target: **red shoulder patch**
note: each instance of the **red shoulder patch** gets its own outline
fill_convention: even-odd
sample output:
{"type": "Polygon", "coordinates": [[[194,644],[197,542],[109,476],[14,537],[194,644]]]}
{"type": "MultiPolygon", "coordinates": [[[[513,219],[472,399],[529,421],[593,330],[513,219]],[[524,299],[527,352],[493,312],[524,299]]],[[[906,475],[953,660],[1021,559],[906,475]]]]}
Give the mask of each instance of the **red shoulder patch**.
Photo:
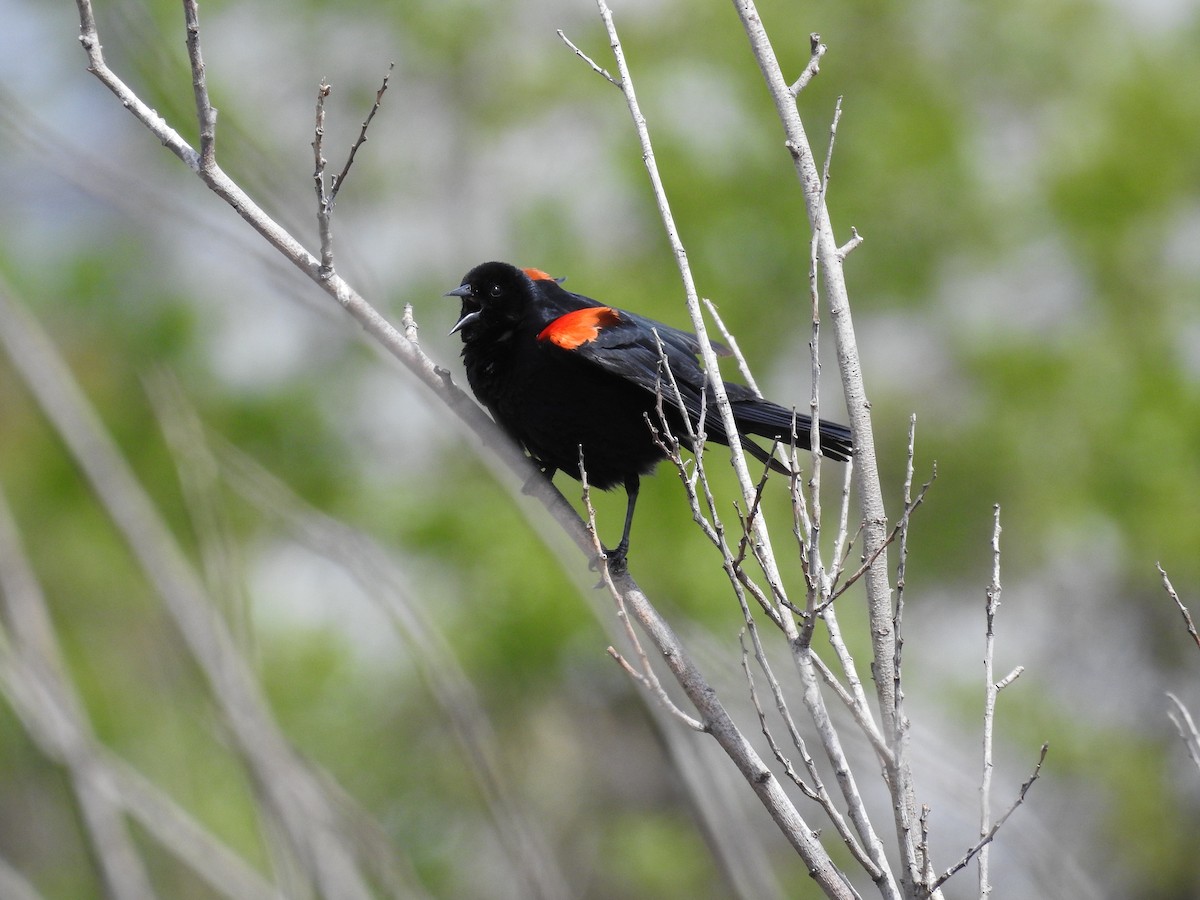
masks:
{"type": "Polygon", "coordinates": [[[589,307],[568,313],[555,319],[538,334],[538,340],[547,340],[563,349],[572,350],[595,339],[602,328],[617,324],[620,320],[618,312],[610,307],[589,307]]]}
{"type": "Polygon", "coordinates": [[[555,279],[547,273],[539,269],[533,268],[526,268],[522,270],[530,279],[536,281],[541,280],[554,281],[555,279]]]}

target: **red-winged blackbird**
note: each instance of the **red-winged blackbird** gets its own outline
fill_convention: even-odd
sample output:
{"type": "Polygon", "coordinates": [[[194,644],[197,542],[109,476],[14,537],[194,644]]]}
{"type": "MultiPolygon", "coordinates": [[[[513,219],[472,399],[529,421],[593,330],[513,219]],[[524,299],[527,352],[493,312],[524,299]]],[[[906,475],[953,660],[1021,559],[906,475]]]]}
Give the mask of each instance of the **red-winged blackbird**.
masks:
{"type": "MultiPolygon", "coordinates": [[[[700,346],[694,335],[571,292],[545,272],[492,261],[473,268],[448,295],[462,298],[462,313],[450,334],[461,331],[466,374],[473,393],[550,478],[558,469],[579,480],[581,447],[588,483],[605,490],[624,484],[628,500],[623,535],[617,547],[605,555],[618,571],[624,567],[641,475],[650,473],[665,456],[650,428],[663,425],[657,411],[659,395],[670,432],[687,446],[684,411],[695,428],[704,404],[710,405],[704,421],[706,440],[728,445],[729,438],[716,411],[712,392],[697,358],[700,346]],[[682,410],[661,364],[665,357],[683,399],[682,410]]],[[[745,437],[755,435],[791,444],[793,429],[797,446],[808,450],[811,418],[757,397],[748,387],[725,382],[743,448],[778,471],[789,472],[770,452],[745,437]]],[[[853,449],[848,428],[821,420],[819,425],[821,452],[834,460],[848,460],[853,449]]]]}

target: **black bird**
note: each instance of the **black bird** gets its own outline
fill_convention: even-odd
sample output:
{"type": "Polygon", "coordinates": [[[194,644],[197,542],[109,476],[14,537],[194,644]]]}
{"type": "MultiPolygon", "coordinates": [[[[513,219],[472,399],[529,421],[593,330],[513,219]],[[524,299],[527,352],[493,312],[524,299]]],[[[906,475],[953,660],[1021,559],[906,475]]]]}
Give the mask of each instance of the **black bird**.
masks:
{"type": "MultiPolygon", "coordinates": [[[[641,475],[650,473],[666,455],[654,440],[650,425],[661,428],[657,407],[659,394],[670,433],[687,444],[684,413],[695,427],[706,401],[711,407],[705,419],[706,441],[728,445],[730,440],[714,406],[712,392],[697,358],[700,348],[695,335],[565,290],[558,281],[540,270],[519,268],[503,262],[488,262],[473,268],[447,296],[462,298],[461,316],[450,333],[461,332],[466,373],[473,392],[501,426],[550,478],[558,469],[579,481],[580,447],[589,484],[607,490],[623,484],[628,500],[623,533],[618,546],[605,554],[616,571],[624,569],[641,475]],[[665,356],[682,398],[682,409],[661,365],[665,356]]],[[[747,434],[780,441],[809,450],[811,418],[762,399],[744,385],[724,382],[742,447],[777,471],[789,472],[769,451],[747,439],[747,434]]],[[[849,429],[823,420],[819,424],[821,453],[835,460],[849,460],[853,450],[849,429]]]]}

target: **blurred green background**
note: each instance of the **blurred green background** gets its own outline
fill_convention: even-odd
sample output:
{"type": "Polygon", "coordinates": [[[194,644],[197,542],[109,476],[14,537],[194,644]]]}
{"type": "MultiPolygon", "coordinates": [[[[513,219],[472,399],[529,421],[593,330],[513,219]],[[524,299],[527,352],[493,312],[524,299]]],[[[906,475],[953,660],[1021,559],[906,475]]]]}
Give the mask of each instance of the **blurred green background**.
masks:
{"type": "MultiPolygon", "coordinates": [[[[1153,568],[1161,560],[1184,599],[1200,610],[1200,11],[1186,0],[1127,5],[1076,1],[764,3],[759,8],[787,74],[799,74],[815,30],[831,48],[799,103],[813,146],[824,148],[836,97],[844,96],[828,202],[836,229],[866,237],[846,268],[891,515],[898,511],[909,414],[918,415],[917,480],[939,475],[910,535],[905,660],[920,799],[931,803],[935,859],[946,867],[974,840],[984,608],[993,502],[1003,506],[1003,595],[996,670],[1027,669],[1000,700],[996,808],[1002,809],[1048,739],[1047,769],[992,851],[997,896],[1190,898],[1200,894],[1200,777],[1166,715],[1168,689],[1200,714],[1200,660],[1153,568]]],[[[0,273],[52,338],[189,554],[206,552],[146,389],[168,369],[211,436],[249,455],[310,503],[389,547],[413,602],[445,637],[490,720],[507,789],[541,832],[574,897],[731,897],[737,881],[712,857],[677,766],[682,745],[705,741],[656,716],[605,653],[612,614],[581,561],[507,475],[498,477],[455,421],[171,156],[86,71],[73,4],[7,0],[0,37],[0,273]]],[[[312,250],[316,248],[311,145],[316,84],[330,78],[326,154],[337,171],[390,61],[397,63],[389,91],[336,207],[338,271],[394,320],[412,302],[425,350],[461,377],[449,290],[473,264],[496,257],[568,277],[569,288],[683,326],[682,294],[621,95],[569,53],[556,27],[610,68],[606,35],[588,0],[309,3],[211,1],[200,12],[221,166],[312,250]]],[[[397,638],[363,586],[231,484],[217,492],[241,599],[221,598],[287,735],[373,815],[431,896],[524,897],[480,792],[410,645],[397,638]]],[[[803,404],[808,399],[807,220],[779,126],[731,4],[619,0],[613,6],[671,202],[702,294],[716,302],[770,397],[803,404]]],[[[251,789],[169,617],[6,359],[0,356],[0,481],[45,592],[71,674],[101,739],[257,866],[267,865],[251,789]]],[[[691,524],[677,477],[665,468],[642,488],[631,570],[694,646],[748,732],[758,733],[737,668],[739,617],[712,549],[691,524]]],[[[0,705],[0,855],[50,898],[103,895],[61,767],[44,757],[9,707],[0,705]]],[[[179,4],[165,0],[97,0],[97,18],[109,65],[193,143],[196,131],[179,4]]],[[[760,895],[813,896],[814,887],[759,807],[732,788],[772,873],[760,895]]],[[[201,881],[136,834],[162,897],[212,897],[201,881]]],[[[868,643],[851,596],[842,617],[864,671],[868,643]]],[[[624,497],[597,498],[602,536],[618,533],[624,497]]],[[[824,410],[841,418],[836,363],[825,356],[824,410]]],[[[767,499],[783,544],[789,517],[782,489],[767,499]]],[[[734,482],[712,466],[730,507],[734,482]]],[[[972,893],[969,871],[948,896],[972,893]]],[[[864,782],[876,770],[861,746],[864,782]]]]}

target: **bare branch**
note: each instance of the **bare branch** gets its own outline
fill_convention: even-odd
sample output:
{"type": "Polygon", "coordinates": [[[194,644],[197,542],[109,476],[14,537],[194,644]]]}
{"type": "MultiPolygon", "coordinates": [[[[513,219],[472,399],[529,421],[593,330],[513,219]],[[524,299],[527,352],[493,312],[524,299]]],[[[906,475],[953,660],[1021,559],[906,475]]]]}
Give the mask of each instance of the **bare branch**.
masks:
{"type": "Polygon", "coordinates": [[[865,852],[833,802],[820,777],[815,761],[811,756],[784,699],[782,688],[771,670],[752,620],[747,620],[747,627],[751,630],[756,659],[768,680],[777,708],[787,727],[793,744],[799,753],[813,783],[809,786],[795,769],[776,742],[768,724],[757,693],[743,634],[738,636],[742,647],[742,662],[743,672],[748,684],[752,703],[758,716],[761,730],[774,756],[784,768],[785,773],[807,797],[819,803],[835,827],[844,844],[873,881],[878,882],[884,877],[882,870],[865,852]]]}
{"type": "Polygon", "coordinates": [[[201,150],[200,155],[200,165],[203,170],[209,168],[215,164],[215,134],[217,111],[211,104],[206,83],[205,65],[202,58],[197,4],[196,0],[184,0],[188,54],[192,71],[193,89],[198,120],[201,150]]]}
{"type": "Polygon", "coordinates": [[[476,402],[454,384],[448,370],[438,365],[399,331],[338,275],[322,272],[321,262],[275,221],[215,164],[202,171],[199,156],[163,119],[120,80],[105,63],[90,0],[77,0],[81,24],[80,41],[88,56],[88,68],[157,139],[203,179],[207,186],[230,206],[271,245],[344,308],[381,347],[402,363],[424,386],[440,399],[490,450],[530,488],[529,492],[544,504],[557,523],[590,559],[592,544],[581,519],[558,490],[544,478],[520,448],[486,415],[476,402]]]}
{"type": "Polygon", "coordinates": [[[900,520],[887,535],[882,546],[876,548],[874,554],[869,558],[865,559],[858,569],[837,588],[831,595],[829,603],[835,600],[843,594],[856,582],[869,571],[873,564],[886,549],[900,534],[903,527],[913,512],[921,506],[929,489],[937,478],[937,468],[935,463],[932,468],[929,480],[924,483],[916,497],[906,509],[900,520]]]}
{"type": "Polygon", "coordinates": [[[352,144],[342,171],[332,179],[329,200],[330,207],[335,203],[337,195],[344,183],[352,166],[359,148],[367,141],[367,133],[369,125],[380,108],[383,97],[389,85],[390,78],[394,68],[394,62],[389,64],[381,85],[377,91],[373,105],[362,123],[358,137],[352,144]]]}
{"type": "Polygon", "coordinates": [[[327,161],[323,154],[323,142],[325,131],[325,100],[333,88],[323,79],[317,91],[313,147],[314,153],[314,179],[318,205],[318,224],[321,253],[320,273],[325,277],[333,273],[332,199],[326,192],[325,175],[327,161]]]}
{"type": "Polygon", "coordinates": [[[606,70],[600,66],[569,39],[561,29],[557,29],[556,33],[573,52],[590,66],[594,72],[606,79],[609,83],[622,90],[622,83],[616,79],[606,70]]]}
{"type": "Polygon", "coordinates": [[[930,893],[938,890],[945,882],[968,864],[972,858],[986,848],[1009,818],[1024,801],[1026,794],[1040,775],[1041,769],[1048,752],[1049,743],[1043,743],[1040,750],[1039,758],[1032,774],[1022,785],[1014,802],[977,843],[966,852],[962,858],[938,877],[929,888],[930,893]]]}
{"type": "Polygon", "coordinates": [[[853,475],[853,459],[844,466],[844,473],[840,507],[838,528],[834,543],[834,566],[831,572],[832,583],[836,583],[842,576],[844,571],[844,564],[849,552],[850,542],[848,538],[848,526],[851,501],[851,486],[853,475]]]}
{"type": "Polygon", "coordinates": [[[826,45],[821,42],[821,37],[819,33],[812,33],[810,37],[811,55],[809,62],[797,80],[790,86],[789,91],[794,96],[798,95],[819,72],[819,63],[821,58],[825,53],[827,49],[826,45]]]}
{"type": "MultiPolygon", "coordinates": [[[[813,665],[824,682],[831,688],[846,708],[854,716],[856,723],[868,739],[880,760],[886,765],[893,765],[891,749],[871,716],[861,685],[856,679],[852,689],[846,688],[818,654],[812,654],[813,665]]],[[[839,640],[840,649],[839,658],[845,651],[845,643],[839,640]]],[[[850,671],[854,670],[851,660],[850,671]]]]}
{"type": "Polygon", "coordinates": [[[43,592],[23,547],[4,495],[0,496],[0,687],[34,740],[50,758],[63,764],[78,803],[83,832],[91,845],[102,882],[112,897],[149,898],[153,895],[149,874],[124,821],[122,806],[106,769],[99,761],[97,744],[83,705],[66,673],[43,592]],[[10,642],[5,625],[13,631],[10,642]]]}
{"type": "Polygon", "coordinates": [[[735,337],[728,329],[722,319],[715,304],[709,298],[700,298],[712,317],[724,342],[728,347],[736,362],[740,373],[747,386],[759,397],[763,396],[735,337]]]}
{"type": "MultiPolygon", "coordinates": [[[[897,703],[901,702],[901,675],[903,640],[902,626],[904,607],[904,593],[906,585],[906,572],[908,553],[907,541],[909,528],[910,516],[903,516],[898,526],[898,559],[897,564],[895,609],[893,621],[896,636],[894,657],[897,703]]],[[[915,413],[910,415],[905,474],[903,490],[905,510],[912,510],[913,504],[911,492],[914,473],[916,418],[915,413]]],[[[898,711],[897,719],[903,714],[898,711]]]]}
{"type": "MultiPolygon", "coordinates": [[[[1000,605],[1001,592],[1000,573],[1000,507],[997,503],[994,507],[994,523],[992,539],[992,579],[987,589],[985,606],[986,626],[984,660],[984,673],[985,693],[983,731],[983,768],[980,789],[980,836],[986,836],[991,828],[990,792],[993,769],[993,732],[996,700],[999,691],[995,684],[993,673],[994,645],[994,619],[1000,605]]],[[[979,890],[981,898],[989,896],[991,892],[989,877],[989,850],[985,845],[980,848],[978,864],[979,868],[979,890]]]]}
{"type": "MultiPolygon", "coordinates": [[[[707,332],[697,290],[684,246],[678,232],[658,168],[645,119],[641,111],[622,46],[613,21],[612,13],[604,0],[596,1],[608,35],[620,78],[619,82],[638,136],[644,162],[664,227],[684,286],[687,310],[696,336],[705,370],[711,375],[708,384],[726,435],[736,435],[738,431],[722,379],[716,375],[720,370],[718,358],[707,332]]],[[[754,521],[754,536],[765,564],[764,574],[775,596],[786,595],[774,557],[766,524],[761,517],[754,521]]],[[[746,508],[752,507],[755,488],[743,450],[738,441],[732,439],[729,443],[730,456],[746,508]]]]}
{"type": "MultiPolygon", "coordinates": [[[[796,106],[796,97],[787,85],[753,0],[734,0],[734,4],[783,126],[785,141],[800,180],[811,227],[816,235],[825,297],[831,315],[843,386],[855,448],[855,473],[864,529],[865,557],[872,561],[866,571],[868,617],[873,651],[875,688],[885,737],[895,742],[900,729],[895,717],[892,600],[886,556],[887,520],[876,460],[870,406],[866,395],[842,264],[829,215],[821,196],[822,181],[796,106]]],[[[898,755],[886,774],[893,796],[893,811],[901,858],[903,890],[911,894],[921,876],[916,862],[914,830],[918,814],[910,762],[898,755]]]]}
{"type": "Polygon", "coordinates": [[[1162,565],[1160,563],[1155,565],[1160,574],[1164,588],[1170,597],[1174,601],[1182,616],[1188,632],[1198,647],[1200,647],[1200,636],[1194,623],[1188,608],[1180,599],[1162,565]]]}
{"type": "Polygon", "coordinates": [[[703,733],[707,730],[703,722],[685,713],[669,696],[657,676],[627,613],[623,595],[614,584],[613,577],[617,573],[609,566],[606,554],[598,536],[595,512],[590,496],[590,488],[585,465],[582,444],[579,448],[579,467],[582,499],[587,515],[587,527],[596,548],[596,557],[602,578],[597,587],[607,587],[616,604],[618,619],[640,663],[640,671],[631,664],[613,647],[608,647],[607,652],[633,679],[650,692],[669,713],[693,730],[703,733]]]}
{"type": "Polygon", "coordinates": [[[340,173],[332,177],[328,191],[325,185],[324,175],[327,162],[322,153],[325,117],[324,102],[331,92],[331,86],[324,79],[319,86],[316,105],[316,124],[313,145],[315,157],[314,177],[318,201],[318,218],[321,252],[320,276],[326,278],[333,273],[333,254],[332,215],[337,196],[347,177],[360,147],[366,142],[368,127],[379,109],[394,67],[391,62],[376,95],[373,105],[362,123],[358,137],[351,146],[345,163],[340,173]]]}
{"type": "Polygon", "coordinates": [[[863,243],[864,239],[857,231],[855,227],[851,225],[851,238],[837,249],[837,255],[840,260],[843,260],[860,245],[863,243]]]}
{"type": "Polygon", "coordinates": [[[32,317],[0,292],[0,337],[17,372],[59,435],[152,585],[157,590],[222,709],[230,729],[289,840],[295,859],[306,868],[313,883],[329,894],[349,898],[367,897],[369,892],[354,861],[354,854],[339,830],[339,816],[314,772],[292,749],[274,721],[257,682],[211,602],[199,577],[108,433],[93,412],[68,368],[32,317]]]}
{"type": "Polygon", "coordinates": [[[1024,666],[1018,665],[1009,674],[995,683],[995,688],[998,693],[1011,684],[1024,672],[1024,666]]]}

